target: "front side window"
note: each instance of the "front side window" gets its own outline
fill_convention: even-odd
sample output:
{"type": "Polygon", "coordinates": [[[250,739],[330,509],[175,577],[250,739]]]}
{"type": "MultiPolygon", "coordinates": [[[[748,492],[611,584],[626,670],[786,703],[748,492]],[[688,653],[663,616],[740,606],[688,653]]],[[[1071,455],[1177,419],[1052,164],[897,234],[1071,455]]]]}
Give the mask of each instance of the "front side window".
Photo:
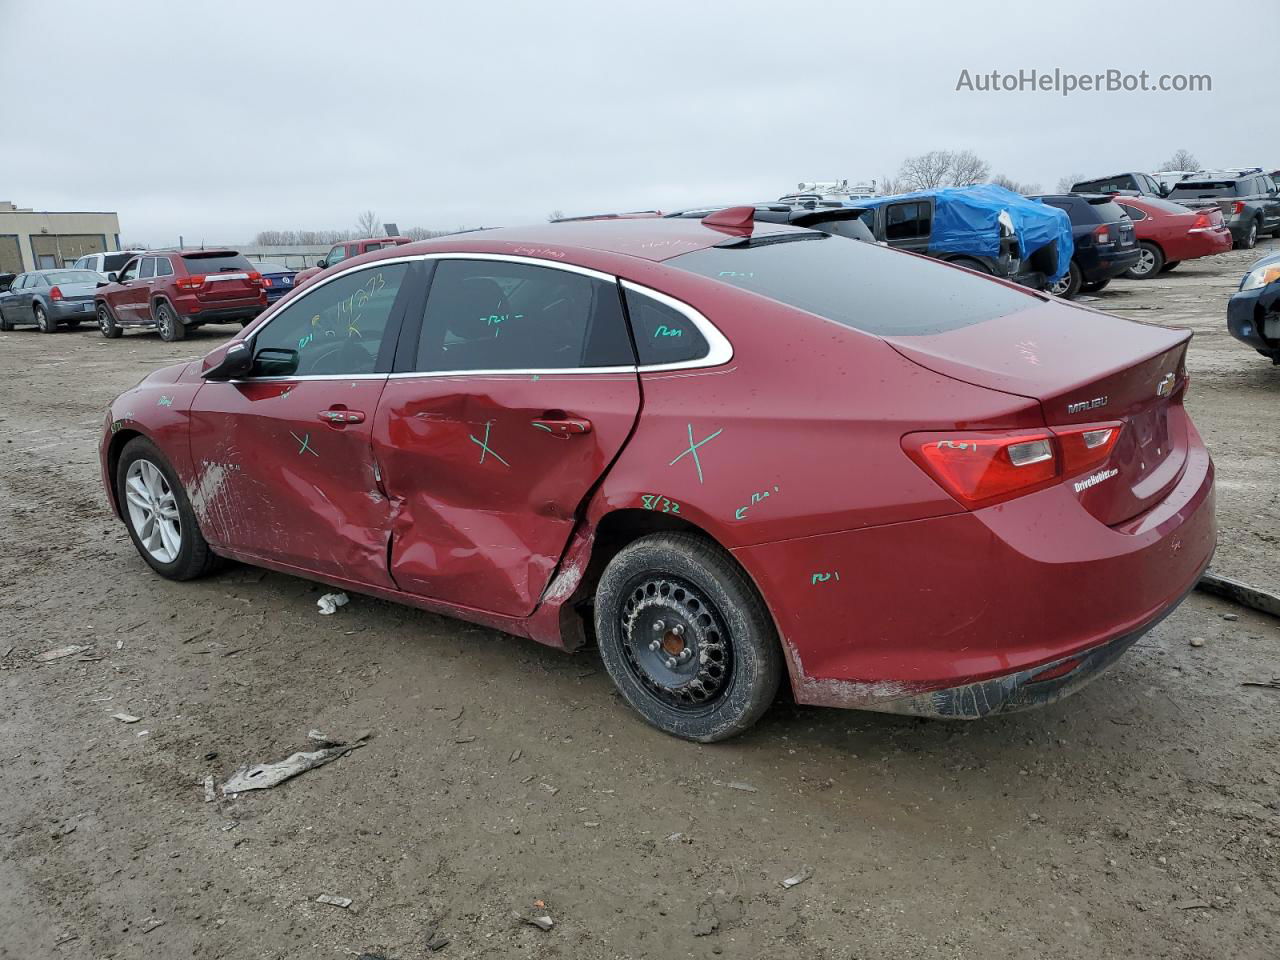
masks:
{"type": "Polygon", "coordinates": [[[630,289],[624,288],[626,303],[640,365],[649,365],[686,362],[705,358],[710,350],[707,341],[688,316],[664,303],[630,289]]]}
{"type": "Polygon", "coordinates": [[[635,362],[630,348],[616,284],[561,269],[502,261],[449,259],[437,261],[422,323],[415,370],[427,372],[491,370],[542,370],[631,365],[635,362]]]}
{"type": "Polygon", "coordinates": [[[368,374],[376,372],[376,363],[388,322],[408,268],[405,262],[358,270],[316,288],[282,310],[253,338],[255,357],[265,349],[297,351],[298,361],[295,373],[299,376],[368,374]]]}
{"type": "Polygon", "coordinates": [[[142,258],[142,263],[139,275],[140,279],[148,279],[155,276],[155,258],[151,257],[142,258]]]}
{"type": "Polygon", "coordinates": [[[925,202],[913,202],[890,205],[887,210],[886,223],[886,238],[891,241],[921,238],[929,236],[931,223],[929,204],[925,202]]]}
{"type": "Polygon", "coordinates": [[[140,258],[134,258],[127,263],[119,275],[119,280],[122,281],[137,279],[141,261],[140,258]]]}
{"type": "Polygon", "coordinates": [[[328,266],[332,266],[346,258],[346,253],[345,246],[340,245],[333,247],[325,259],[328,266]]]}

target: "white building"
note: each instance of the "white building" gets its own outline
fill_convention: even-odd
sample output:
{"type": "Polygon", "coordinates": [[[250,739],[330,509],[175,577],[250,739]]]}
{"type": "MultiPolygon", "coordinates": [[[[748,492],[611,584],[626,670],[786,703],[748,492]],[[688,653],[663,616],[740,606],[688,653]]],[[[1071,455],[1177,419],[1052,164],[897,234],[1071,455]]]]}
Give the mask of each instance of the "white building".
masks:
{"type": "Polygon", "coordinates": [[[15,273],[44,268],[59,268],[72,263],[81,256],[89,253],[115,251],[120,248],[120,228],[117,214],[113,212],[63,212],[41,211],[16,207],[12,202],[0,201],[0,273],[15,273]]]}

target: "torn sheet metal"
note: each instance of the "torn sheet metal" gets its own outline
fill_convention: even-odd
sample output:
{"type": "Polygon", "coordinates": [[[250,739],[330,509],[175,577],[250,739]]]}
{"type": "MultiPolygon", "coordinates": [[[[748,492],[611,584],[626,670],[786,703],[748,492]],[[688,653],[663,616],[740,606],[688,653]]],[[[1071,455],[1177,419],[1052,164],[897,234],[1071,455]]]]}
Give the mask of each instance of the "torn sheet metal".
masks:
{"type": "Polygon", "coordinates": [[[260,764],[239,769],[221,787],[224,797],[252,790],[271,788],[304,772],[326,764],[366,744],[368,734],[353,742],[309,752],[298,752],[279,762],[260,764]]]}
{"type": "Polygon", "coordinates": [[[1201,577],[1197,585],[1201,591],[1219,596],[1255,610],[1280,618],[1280,596],[1250,586],[1240,581],[1207,571],[1201,577]]]}

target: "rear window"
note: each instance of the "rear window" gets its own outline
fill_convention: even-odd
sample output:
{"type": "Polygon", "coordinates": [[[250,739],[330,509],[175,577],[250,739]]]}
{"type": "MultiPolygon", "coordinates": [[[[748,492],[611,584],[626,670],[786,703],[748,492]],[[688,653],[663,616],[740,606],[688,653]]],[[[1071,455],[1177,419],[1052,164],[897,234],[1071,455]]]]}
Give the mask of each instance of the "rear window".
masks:
{"type": "Polygon", "coordinates": [[[109,253],[104,255],[104,265],[103,269],[108,272],[117,271],[135,255],[131,253],[126,252],[124,253],[109,253]]]}
{"type": "Polygon", "coordinates": [[[860,331],[883,336],[933,334],[964,327],[1029,308],[1038,302],[1034,297],[973,274],[876,245],[825,235],[811,235],[811,239],[733,247],[711,247],[666,260],[665,265],[677,267],[786,304],[860,331]]]}
{"type": "Polygon", "coordinates": [[[1168,214],[1185,214],[1192,211],[1180,204],[1159,198],[1149,197],[1144,197],[1143,199],[1146,206],[1168,214]]]}
{"type": "Polygon", "coordinates": [[[1127,214],[1121,206],[1112,200],[1100,203],[1090,203],[1089,205],[1102,222],[1110,223],[1115,222],[1127,217],[1127,214]]]}
{"type": "Polygon", "coordinates": [[[1123,176],[1083,182],[1073,185],[1072,191],[1080,193],[1111,193],[1121,190],[1128,190],[1137,189],[1132,176],[1125,175],[1123,176]]]}
{"type": "Polygon", "coordinates": [[[251,272],[253,269],[247,258],[239,254],[215,253],[211,254],[199,253],[181,255],[189,272],[194,274],[201,273],[237,272],[238,271],[251,272]]]}
{"type": "Polygon", "coordinates": [[[1210,181],[1188,182],[1184,181],[1179,183],[1174,187],[1169,196],[1175,199],[1179,197],[1196,199],[1232,196],[1236,196],[1236,186],[1235,181],[1210,181]]]}

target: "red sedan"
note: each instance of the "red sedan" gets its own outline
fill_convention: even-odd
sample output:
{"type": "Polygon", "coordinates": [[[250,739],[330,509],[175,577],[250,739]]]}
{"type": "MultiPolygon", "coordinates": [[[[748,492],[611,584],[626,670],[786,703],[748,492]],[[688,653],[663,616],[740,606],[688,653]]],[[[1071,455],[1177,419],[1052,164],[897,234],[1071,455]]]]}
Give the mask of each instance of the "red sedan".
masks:
{"type": "Polygon", "coordinates": [[[1182,261],[1221,253],[1232,249],[1232,236],[1219,210],[1193,210],[1171,201],[1155,197],[1115,196],[1114,201],[1123,207],[1134,223],[1141,250],[1139,262],[1123,275],[1131,279],[1146,279],[1172,269],[1182,261]]]}
{"type": "Polygon", "coordinates": [[[748,207],[696,219],[639,219],[565,223],[464,234],[371,253],[327,270],[205,358],[156,371],[112,404],[100,450],[106,492],[146,564],[171,580],[193,579],[229,558],[466,619],[573,652],[593,641],[624,698],[653,725],[678,736],[710,742],[747,729],[768,707],[786,677],[798,702],[967,719],[1049,703],[1082,685],[1178,605],[1209,562],[1215,542],[1213,463],[1183,404],[1188,333],[1119,319],[904,252],[782,225],[754,223],[748,207]]]}

